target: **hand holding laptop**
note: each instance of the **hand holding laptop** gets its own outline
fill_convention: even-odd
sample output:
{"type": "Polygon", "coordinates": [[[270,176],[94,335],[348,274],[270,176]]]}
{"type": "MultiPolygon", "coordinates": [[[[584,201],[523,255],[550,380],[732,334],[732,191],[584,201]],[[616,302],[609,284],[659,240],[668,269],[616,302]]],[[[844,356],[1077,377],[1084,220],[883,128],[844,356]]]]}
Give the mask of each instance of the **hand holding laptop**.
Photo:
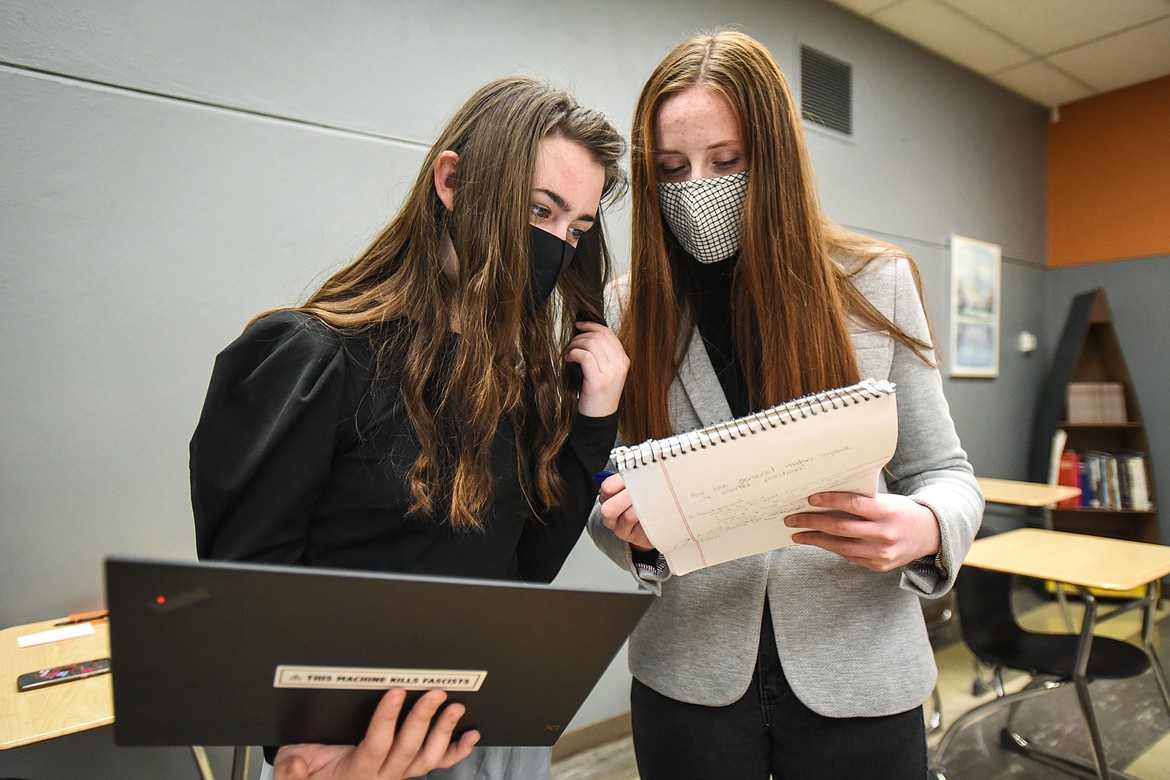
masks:
{"type": "Polygon", "coordinates": [[[453,732],[465,709],[460,703],[451,704],[435,717],[447,695],[442,691],[429,691],[417,701],[397,732],[395,728],[406,695],[402,689],[390,689],[382,698],[371,720],[364,739],[357,747],[312,744],[286,745],[277,754],[274,768],[276,780],[400,780],[424,775],[433,769],[449,767],[468,756],[479,737],[478,731],[468,731],[456,742],[452,742],[453,732]]]}

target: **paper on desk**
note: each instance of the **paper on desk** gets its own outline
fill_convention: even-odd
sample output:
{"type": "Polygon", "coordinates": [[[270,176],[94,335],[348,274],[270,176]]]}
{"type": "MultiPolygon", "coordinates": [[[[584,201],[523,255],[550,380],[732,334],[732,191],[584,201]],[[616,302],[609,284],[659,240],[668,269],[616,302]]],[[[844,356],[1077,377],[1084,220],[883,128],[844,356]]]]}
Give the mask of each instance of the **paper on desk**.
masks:
{"type": "Polygon", "coordinates": [[[95,634],[94,629],[91,623],[87,622],[74,625],[66,626],[32,634],[17,637],[18,646],[22,648],[95,634]]]}

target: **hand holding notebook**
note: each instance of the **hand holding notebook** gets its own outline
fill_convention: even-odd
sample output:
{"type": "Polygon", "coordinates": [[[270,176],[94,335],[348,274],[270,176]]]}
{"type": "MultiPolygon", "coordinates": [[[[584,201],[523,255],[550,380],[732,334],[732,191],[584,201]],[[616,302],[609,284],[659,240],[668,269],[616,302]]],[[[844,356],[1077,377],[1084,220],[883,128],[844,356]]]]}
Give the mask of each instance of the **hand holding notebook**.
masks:
{"type": "Polygon", "coordinates": [[[808,495],[830,491],[875,495],[881,470],[893,455],[897,440],[897,417],[894,384],[869,379],[852,386],[818,393],[733,420],[666,438],[613,449],[611,459],[623,477],[646,535],[663,555],[676,575],[788,545],[797,529],[785,527],[784,517],[798,512],[822,511],[808,505],[808,495]]]}

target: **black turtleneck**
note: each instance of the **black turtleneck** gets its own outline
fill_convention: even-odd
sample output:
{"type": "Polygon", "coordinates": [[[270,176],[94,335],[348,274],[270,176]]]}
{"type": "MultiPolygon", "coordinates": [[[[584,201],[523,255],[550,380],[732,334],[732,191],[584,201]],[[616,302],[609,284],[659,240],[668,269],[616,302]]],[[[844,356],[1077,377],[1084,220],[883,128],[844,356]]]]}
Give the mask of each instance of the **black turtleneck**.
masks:
{"type": "Polygon", "coordinates": [[[737,355],[734,326],[732,290],[737,254],[726,260],[705,265],[688,257],[690,298],[695,308],[698,328],[708,354],[734,417],[739,417],[755,411],[749,407],[748,390],[744,374],[737,355]]]}

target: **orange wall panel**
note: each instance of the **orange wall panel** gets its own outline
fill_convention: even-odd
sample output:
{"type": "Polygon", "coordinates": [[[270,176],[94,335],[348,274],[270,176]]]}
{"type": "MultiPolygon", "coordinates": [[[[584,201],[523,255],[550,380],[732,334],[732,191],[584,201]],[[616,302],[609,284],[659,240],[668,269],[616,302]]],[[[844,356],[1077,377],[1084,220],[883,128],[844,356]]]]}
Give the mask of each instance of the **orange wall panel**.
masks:
{"type": "Polygon", "coordinates": [[[1170,254],[1170,76],[1060,106],[1058,120],[1049,123],[1047,134],[1048,221],[1048,266],[1064,266],[1170,254]]]}

